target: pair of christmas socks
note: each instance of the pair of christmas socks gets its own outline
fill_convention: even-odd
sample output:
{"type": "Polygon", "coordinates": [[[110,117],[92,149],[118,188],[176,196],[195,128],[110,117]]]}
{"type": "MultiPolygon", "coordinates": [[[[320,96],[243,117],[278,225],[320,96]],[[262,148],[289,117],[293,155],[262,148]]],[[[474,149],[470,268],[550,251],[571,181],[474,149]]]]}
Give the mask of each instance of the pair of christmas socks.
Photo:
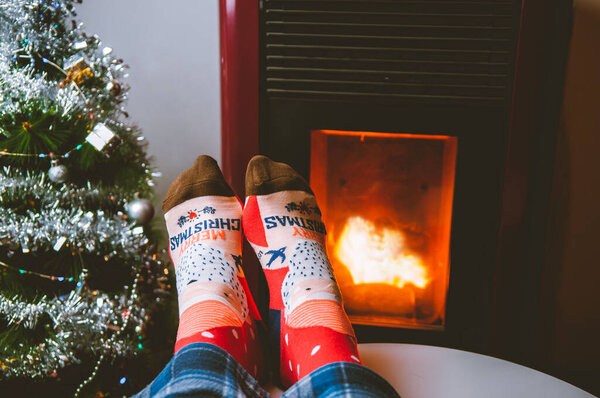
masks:
{"type": "Polygon", "coordinates": [[[231,354],[253,376],[260,377],[263,364],[262,353],[255,323],[260,317],[251,297],[241,266],[242,225],[247,239],[255,250],[265,274],[270,294],[269,325],[283,386],[289,386],[314,370],[329,363],[342,361],[360,363],[353,331],[342,305],[340,293],[324,248],[325,230],[315,198],[306,181],[288,165],[274,162],[263,156],[256,156],[249,163],[246,176],[246,202],[244,208],[225,181],[215,161],[207,156],[200,156],[191,168],[180,175],[171,186],[163,204],[169,237],[170,251],[176,273],[180,318],[176,347],[176,351],[189,344],[199,342],[215,344],[231,354]]]}

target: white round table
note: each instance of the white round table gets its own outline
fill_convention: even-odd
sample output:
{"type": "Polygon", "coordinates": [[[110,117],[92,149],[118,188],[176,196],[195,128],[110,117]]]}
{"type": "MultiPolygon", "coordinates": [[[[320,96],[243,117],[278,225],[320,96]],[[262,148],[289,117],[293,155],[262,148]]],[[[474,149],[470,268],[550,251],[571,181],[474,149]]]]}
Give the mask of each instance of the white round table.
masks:
{"type": "MultiPolygon", "coordinates": [[[[537,397],[552,398],[592,397],[594,396],[568,383],[538,371],[510,362],[487,356],[459,350],[431,346],[407,344],[359,344],[359,351],[364,364],[385,378],[396,390],[402,398],[435,398],[439,397],[450,398],[497,398],[533,398],[537,397]]],[[[266,389],[276,398],[281,396],[282,390],[272,387],[266,389]]]]}

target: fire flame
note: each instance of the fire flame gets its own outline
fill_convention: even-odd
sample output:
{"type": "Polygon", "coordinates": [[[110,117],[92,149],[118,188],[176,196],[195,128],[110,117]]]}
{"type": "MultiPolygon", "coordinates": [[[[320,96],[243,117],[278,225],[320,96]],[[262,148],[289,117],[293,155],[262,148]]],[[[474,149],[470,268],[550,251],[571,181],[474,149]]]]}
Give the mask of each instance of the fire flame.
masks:
{"type": "Polygon", "coordinates": [[[368,283],[386,283],[402,288],[405,284],[410,283],[420,288],[424,288],[429,282],[426,268],[419,257],[411,254],[405,254],[404,237],[401,231],[385,228],[378,232],[374,224],[360,217],[353,217],[348,219],[335,247],[335,255],[351,272],[355,284],[368,283]]]}

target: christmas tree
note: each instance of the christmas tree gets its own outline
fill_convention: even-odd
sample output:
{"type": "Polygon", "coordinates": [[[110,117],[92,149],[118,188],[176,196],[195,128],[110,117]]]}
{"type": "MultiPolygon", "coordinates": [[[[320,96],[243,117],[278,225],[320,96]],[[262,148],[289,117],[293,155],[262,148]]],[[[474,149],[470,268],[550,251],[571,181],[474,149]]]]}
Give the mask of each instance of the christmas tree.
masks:
{"type": "Polygon", "coordinates": [[[158,321],[169,287],[168,271],[157,250],[149,222],[153,213],[151,202],[155,173],[150,165],[141,131],[125,122],[127,115],[124,106],[128,88],[123,81],[127,68],[97,36],[86,35],[74,18],[73,0],[3,0],[0,4],[0,396],[94,396],[131,394],[143,386],[157,371],[148,369],[153,359],[161,365],[161,354],[147,353],[156,340],[165,345],[155,350],[171,351],[165,336],[153,336],[150,324],[158,321]]]}

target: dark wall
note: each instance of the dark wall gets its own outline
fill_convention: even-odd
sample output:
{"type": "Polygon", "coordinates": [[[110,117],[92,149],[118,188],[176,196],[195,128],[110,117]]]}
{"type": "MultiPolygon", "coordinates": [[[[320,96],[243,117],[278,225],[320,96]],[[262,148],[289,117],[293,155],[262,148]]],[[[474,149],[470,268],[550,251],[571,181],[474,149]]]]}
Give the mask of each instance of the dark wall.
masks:
{"type": "Polygon", "coordinates": [[[542,330],[548,332],[541,336],[540,352],[545,358],[547,371],[595,394],[600,396],[600,279],[600,48],[597,43],[600,36],[600,0],[578,0],[575,7],[574,20],[568,60],[562,117],[557,143],[555,171],[549,227],[547,264],[556,271],[556,277],[545,281],[546,316],[542,330]]]}

